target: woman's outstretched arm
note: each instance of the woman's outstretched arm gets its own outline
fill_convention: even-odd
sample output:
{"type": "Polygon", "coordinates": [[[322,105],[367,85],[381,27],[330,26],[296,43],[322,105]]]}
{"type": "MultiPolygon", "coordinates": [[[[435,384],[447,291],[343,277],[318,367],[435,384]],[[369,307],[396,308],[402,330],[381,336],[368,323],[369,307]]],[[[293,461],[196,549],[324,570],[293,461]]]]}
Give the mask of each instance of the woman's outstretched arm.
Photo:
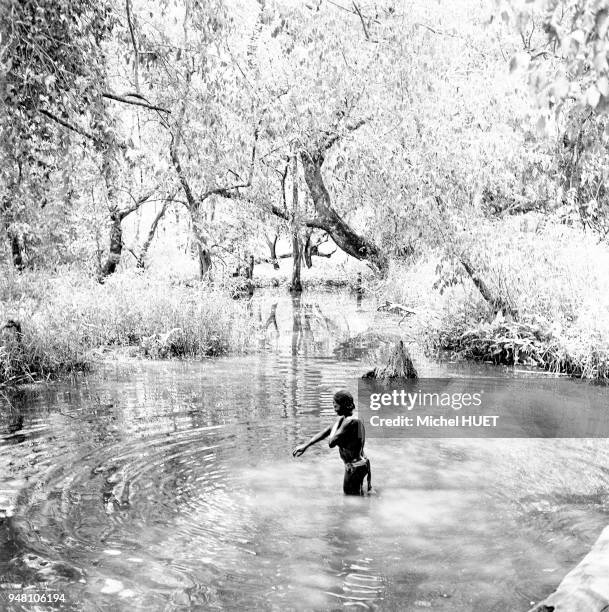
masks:
{"type": "Polygon", "coordinates": [[[296,447],[292,452],[294,457],[298,457],[302,455],[307,449],[309,447],[322,440],[326,438],[330,435],[333,426],[328,426],[327,428],[321,431],[310,439],[309,441],[296,447]]]}

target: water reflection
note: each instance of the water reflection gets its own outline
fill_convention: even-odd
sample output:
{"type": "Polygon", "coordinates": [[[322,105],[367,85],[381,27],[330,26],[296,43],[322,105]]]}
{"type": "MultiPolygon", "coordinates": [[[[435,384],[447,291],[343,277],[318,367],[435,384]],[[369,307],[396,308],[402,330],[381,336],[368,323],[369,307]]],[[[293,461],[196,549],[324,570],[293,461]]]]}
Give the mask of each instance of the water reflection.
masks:
{"type": "MultiPolygon", "coordinates": [[[[266,349],[257,355],[203,362],[141,362],[106,366],[96,374],[46,388],[33,388],[2,404],[0,423],[0,574],[29,585],[42,580],[69,594],[74,610],[88,606],[113,610],[212,609],[275,609],[314,610],[355,609],[526,610],[532,599],[541,599],[587,547],[607,521],[609,499],[606,467],[609,457],[604,441],[504,440],[368,440],[367,447],[375,468],[376,497],[347,499],[341,494],[342,464],[324,445],[310,449],[300,461],[291,459],[290,449],[332,420],[331,397],[336,387],[353,387],[358,376],[368,369],[367,354],[400,331],[373,303],[341,293],[298,297],[256,296],[251,306],[264,327],[266,349]]],[[[420,370],[429,375],[445,374],[449,366],[420,361],[420,370]]]]}

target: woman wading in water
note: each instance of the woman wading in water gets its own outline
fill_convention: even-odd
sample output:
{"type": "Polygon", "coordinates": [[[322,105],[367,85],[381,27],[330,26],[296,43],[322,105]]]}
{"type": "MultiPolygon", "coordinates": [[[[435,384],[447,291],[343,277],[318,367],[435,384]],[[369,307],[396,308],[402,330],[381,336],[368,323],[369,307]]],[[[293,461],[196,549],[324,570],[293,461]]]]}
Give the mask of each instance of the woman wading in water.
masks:
{"type": "Polygon", "coordinates": [[[300,445],[293,450],[293,457],[300,457],[308,447],[328,437],[330,449],[338,445],[340,456],[345,465],[345,472],[343,484],[343,490],[346,495],[363,495],[363,479],[368,476],[367,491],[371,490],[371,474],[370,463],[364,454],[365,430],[363,422],[359,419],[352,416],[355,407],[353,397],[348,391],[337,391],[333,397],[334,409],[338,417],[337,421],[311,438],[307,443],[300,445]]]}

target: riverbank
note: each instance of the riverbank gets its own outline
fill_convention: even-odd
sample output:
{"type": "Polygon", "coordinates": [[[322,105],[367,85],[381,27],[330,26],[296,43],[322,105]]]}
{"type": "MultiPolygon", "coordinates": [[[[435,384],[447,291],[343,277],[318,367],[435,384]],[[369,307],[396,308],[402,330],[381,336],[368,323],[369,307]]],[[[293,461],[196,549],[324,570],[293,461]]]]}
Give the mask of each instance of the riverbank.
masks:
{"type": "Polygon", "coordinates": [[[428,352],[448,351],[454,359],[471,359],[507,365],[532,365],[555,373],[596,380],[609,380],[609,257],[606,247],[585,233],[559,225],[536,226],[519,219],[510,219],[498,225],[487,224],[472,241],[469,252],[482,277],[495,295],[515,312],[515,316],[496,314],[460,265],[439,267],[439,260],[431,258],[408,267],[394,263],[386,279],[374,289],[381,298],[404,306],[414,312],[413,328],[418,331],[418,339],[428,352]]]}
{"type": "MultiPolygon", "coordinates": [[[[330,259],[316,259],[312,269],[302,268],[304,291],[333,287],[360,291],[376,297],[381,307],[394,312],[413,339],[431,356],[448,352],[452,358],[508,365],[532,365],[555,373],[595,380],[609,380],[609,256],[606,247],[582,232],[561,225],[537,224],[527,218],[515,218],[479,227],[467,246],[467,252],[491,291],[517,314],[513,317],[495,314],[460,264],[448,265],[432,255],[409,264],[393,261],[384,280],[375,279],[365,264],[338,253],[330,259]]],[[[242,353],[255,347],[259,323],[250,316],[247,299],[234,299],[240,280],[229,278],[212,285],[179,276],[164,277],[125,271],[112,276],[102,285],[74,270],[55,274],[28,272],[17,274],[9,268],[0,281],[0,322],[18,321],[23,329],[3,328],[0,344],[0,384],[36,381],[74,370],[83,370],[103,358],[103,350],[121,348],[134,357],[184,357],[197,358],[242,353]]],[[[280,287],[286,291],[290,281],[291,259],[281,259],[279,271],[269,264],[256,265],[253,286],[257,289],[280,287]]]]}
{"type": "Polygon", "coordinates": [[[20,325],[20,330],[14,326],[3,327],[0,345],[0,385],[31,382],[78,370],[85,370],[100,359],[104,349],[116,347],[130,347],[134,355],[148,356],[153,358],[180,357],[198,358],[240,353],[250,348],[255,337],[256,324],[247,313],[247,304],[231,298],[228,291],[193,281],[187,284],[173,283],[126,272],[112,276],[102,286],[95,279],[68,272],[55,276],[32,272],[17,274],[9,272],[4,275],[0,284],[0,322],[15,321],[20,325]]]}

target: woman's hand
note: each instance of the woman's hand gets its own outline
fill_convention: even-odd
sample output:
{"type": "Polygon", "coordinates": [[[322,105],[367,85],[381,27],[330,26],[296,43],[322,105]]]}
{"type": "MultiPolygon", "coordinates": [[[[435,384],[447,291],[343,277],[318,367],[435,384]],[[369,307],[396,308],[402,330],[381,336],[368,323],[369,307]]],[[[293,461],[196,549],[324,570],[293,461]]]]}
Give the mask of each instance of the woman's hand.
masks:
{"type": "Polygon", "coordinates": [[[302,455],[306,450],[309,447],[305,444],[300,444],[302,445],[297,446],[292,452],[293,457],[298,457],[302,455]]]}

